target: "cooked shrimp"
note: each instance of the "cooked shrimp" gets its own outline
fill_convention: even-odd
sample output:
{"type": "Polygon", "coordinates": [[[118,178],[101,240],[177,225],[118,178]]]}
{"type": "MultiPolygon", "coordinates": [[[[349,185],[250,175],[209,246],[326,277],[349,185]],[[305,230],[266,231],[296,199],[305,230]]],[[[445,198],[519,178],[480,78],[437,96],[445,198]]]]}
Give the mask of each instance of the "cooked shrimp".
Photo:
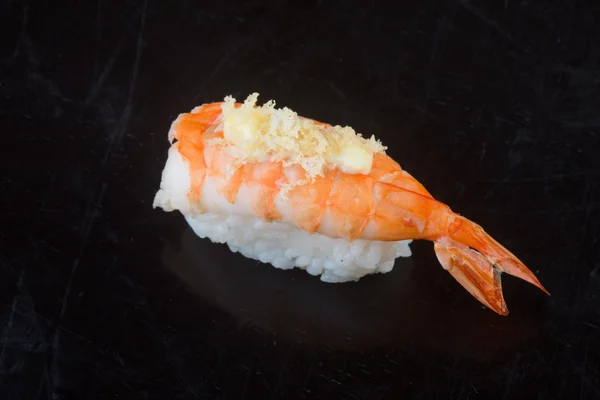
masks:
{"type": "MultiPolygon", "coordinates": [[[[431,240],[439,262],[464,288],[483,304],[502,316],[508,314],[501,287],[501,272],[521,278],[548,293],[535,276],[521,261],[487,234],[479,225],[455,213],[446,205],[434,199],[422,185],[382,151],[372,145],[369,160],[370,168],[362,173],[346,172],[342,167],[326,163],[313,175],[300,163],[288,162],[284,159],[242,160],[234,153],[227,151],[228,141],[224,133],[223,112],[225,103],[219,102],[196,107],[191,113],[181,114],[173,124],[169,136],[171,141],[176,141],[172,146],[188,164],[190,182],[188,196],[191,212],[201,213],[208,212],[258,216],[264,221],[278,221],[292,225],[311,234],[319,234],[351,241],[359,239],[374,241],[431,240]]],[[[313,121],[315,125],[327,130],[331,125],[313,121]]],[[[242,107],[241,103],[235,103],[236,108],[242,107]]]]}

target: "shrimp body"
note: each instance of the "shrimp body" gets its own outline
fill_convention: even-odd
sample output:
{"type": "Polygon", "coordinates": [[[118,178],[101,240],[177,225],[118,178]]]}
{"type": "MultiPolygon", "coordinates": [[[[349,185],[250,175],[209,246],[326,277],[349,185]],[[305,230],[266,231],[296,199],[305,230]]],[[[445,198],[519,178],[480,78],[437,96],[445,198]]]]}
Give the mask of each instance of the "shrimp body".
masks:
{"type": "MultiPolygon", "coordinates": [[[[434,199],[424,187],[389,156],[379,153],[374,154],[370,171],[364,174],[348,173],[329,165],[321,175],[308,179],[306,171],[299,165],[280,161],[242,162],[223,149],[222,103],[211,103],[196,108],[190,113],[181,114],[172,125],[169,138],[173,143],[170,151],[178,153],[187,163],[189,170],[188,204],[182,207],[193,213],[222,213],[260,217],[264,222],[277,221],[292,225],[304,231],[352,241],[358,239],[377,241],[432,240],[439,261],[465,289],[485,305],[501,315],[508,314],[501,290],[500,273],[505,272],[523,279],[546,291],[531,271],[512,254],[493,239],[478,225],[455,213],[446,205],[434,199]]],[[[170,207],[161,197],[160,190],[154,203],[167,210],[181,207],[170,207]]],[[[325,128],[330,125],[314,121],[325,128]]]]}

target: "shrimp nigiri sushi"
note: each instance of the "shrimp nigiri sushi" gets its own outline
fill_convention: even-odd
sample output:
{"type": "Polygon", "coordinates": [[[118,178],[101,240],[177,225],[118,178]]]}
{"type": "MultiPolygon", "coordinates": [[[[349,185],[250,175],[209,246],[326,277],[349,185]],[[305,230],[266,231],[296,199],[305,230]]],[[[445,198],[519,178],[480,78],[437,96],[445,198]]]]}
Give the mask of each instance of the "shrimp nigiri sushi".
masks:
{"type": "Polygon", "coordinates": [[[521,278],[548,293],[535,276],[523,263],[486,233],[479,225],[455,213],[446,205],[434,199],[424,187],[385,153],[386,147],[374,137],[367,139],[349,127],[334,126],[299,116],[288,108],[276,108],[273,100],[258,106],[255,92],[240,104],[229,95],[221,102],[205,104],[179,116],[172,124],[168,136],[171,145],[158,192],[153,205],[167,211],[179,210],[196,235],[216,243],[226,243],[232,251],[281,269],[301,268],[327,282],[356,281],[369,274],[391,272],[396,258],[411,256],[410,241],[419,239],[432,241],[439,262],[470,294],[498,314],[508,315],[501,288],[501,272],[521,278]]]}

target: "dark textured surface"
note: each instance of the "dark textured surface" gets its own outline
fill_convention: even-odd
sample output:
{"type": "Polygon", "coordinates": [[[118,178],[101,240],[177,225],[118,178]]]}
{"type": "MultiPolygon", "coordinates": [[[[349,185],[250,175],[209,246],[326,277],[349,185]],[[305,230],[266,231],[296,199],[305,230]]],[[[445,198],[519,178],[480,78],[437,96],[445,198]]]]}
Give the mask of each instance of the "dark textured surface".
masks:
{"type": "Polygon", "coordinates": [[[4,1],[0,8],[0,126],[3,136],[0,161],[0,344],[0,397],[10,399],[55,399],[338,398],[349,399],[420,398],[485,399],[600,398],[600,7],[579,1],[556,1],[552,7],[540,1],[414,1],[400,3],[397,12],[371,2],[262,2],[118,1],[53,2],[4,1]],[[414,243],[412,259],[399,259],[392,274],[365,278],[360,284],[326,285],[300,271],[280,271],[245,259],[222,246],[195,239],[180,216],[150,208],[166,156],[168,127],[178,113],[229,94],[242,98],[253,90],[318,120],[351,125],[359,131],[381,137],[392,155],[439,199],[478,223],[515,253],[538,275],[551,297],[512,277],[503,280],[510,317],[500,317],[481,307],[438,264],[429,242],[414,243]]]}

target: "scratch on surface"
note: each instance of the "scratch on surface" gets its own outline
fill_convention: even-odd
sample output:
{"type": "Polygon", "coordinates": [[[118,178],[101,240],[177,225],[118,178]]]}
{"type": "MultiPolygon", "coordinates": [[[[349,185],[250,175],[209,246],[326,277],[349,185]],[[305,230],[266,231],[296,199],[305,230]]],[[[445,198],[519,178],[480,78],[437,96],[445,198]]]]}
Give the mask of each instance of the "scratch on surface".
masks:
{"type": "Polygon", "coordinates": [[[584,355],[584,359],[583,360],[581,381],[580,394],[579,398],[582,399],[584,395],[586,383],[586,372],[589,344],[590,343],[587,343],[584,355]]]}
{"type": "Polygon", "coordinates": [[[248,388],[248,384],[250,380],[250,377],[253,371],[253,367],[248,367],[248,372],[246,376],[242,390],[242,392],[241,399],[243,400],[244,399],[248,388]]]}
{"type": "Polygon", "coordinates": [[[26,37],[26,30],[29,18],[29,14],[30,6],[26,4],[23,8],[23,14],[20,32],[19,36],[15,45],[15,48],[12,55],[12,59],[16,58],[19,54],[21,46],[21,44],[26,37]]]}
{"type": "Polygon", "coordinates": [[[14,320],[14,316],[18,304],[19,296],[23,286],[24,273],[24,269],[21,269],[17,285],[17,293],[14,295],[12,303],[11,310],[7,323],[3,331],[2,336],[2,349],[0,353],[0,376],[4,376],[5,343],[6,343],[13,326],[14,320]]]}
{"type": "Polygon", "coordinates": [[[59,316],[59,319],[62,319],[64,317],[67,307],[67,302],[71,289],[73,278],[79,264],[79,258],[77,258],[74,262],[71,271],[65,290],[65,291],[59,316]]]}
{"type": "Polygon", "coordinates": [[[214,67],[211,72],[204,81],[201,88],[197,92],[197,93],[193,99],[194,102],[197,102],[207,86],[214,76],[217,74],[224,64],[248,42],[251,40],[256,40],[256,37],[249,36],[242,39],[231,46],[231,49],[227,50],[214,67]]]}
{"type": "Polygon", "coordinates": [[[38,399],[40,398],[45,384],[46,392],[47,390],[46,396],[48,399],[52,399],[48,384],[49,380],[47,374],[47,366],[46,364],[44,371],[40,376],[40,380],[37,393],[35,398],[38,399]]]}
{"type": "MultiPolygon", "coordinates": [[[[600,202],[593,202],[586,206],[578,205],[580,206],[569,206],[561,208],[541,209],[536,209],[527,213],[530,215],[552,215],[569,214],[575,212],[587,211],[588,210],[593,211],[600,206],[600,202]]],[[[509,211],[494,209],[493,210],[484,209],[477,211],[483,213],[488,213],[500,215],[522,215],[522,211],[509,211]]]]}
{"type": "Polygon", "coordinates": [[[595,329],[600,330],[600,326],[597,325],[591,322],[587,321],[583,321],[582,324],[583,324],[590,327],[595,329]]]}
{"type": "MultiPolygon", "coordinates": [[[[589,179],[586,179],[584,192],[582,198],[582,206],[584,210],[583,217],[580,225],[581,235],[581,241],[586,242],[590,232],[588,223],[594,207],[594,203],[592,199],[593,196],[592,191],[593,186],[589,179]]],[[[578,253],[577,258],[579,262],[583,261],[584,246],[580,246],[578,253]]]]}
{"type": "Polygon", "coordinates": [[[100,188],[100,192],[96,199],[91,201],[88,206],[80,229],[81,237],[81,242],[79,247],[78,256],[73,263],[62,299],[62,303],[59,315],[56,324],[57,326],[54,331],[52,341],[52,359],[49,374],[51,382],[51,386],[55,388],[59,386],[60,378],[60,371],[58,367],[58,358],[60,351],[61,332],[60,325],[65,316],[73,280],[79,264],[79,258],[82,254],[90,234],[93,225],[97,216],[97,211],[101,204],[107,187],[107,183],[103,182],[100,188]]]}
{"type": "Polygon", "coordinates": [[[593,171],[588,171],[579,173],[561,174],[549,175],[543,176],[531,177],[508,179],[503,179],[499,180],[495,179],[483,179],[476,182],[480,183],[528,183],[545,181],[549,180],[580,179],[584,179],[587,177],[600,176],[600,171],[595,171],[591,170],[593,171]]]}
{"type": "Polygon", "coordinates": [[[345,95],[340,89],[336,87],[332,81],[327,81],[328,86],[341,98],[341,100],[345,101],[346,100],[346,96],[345,95]]]}
{"type": "Polygon", "coordinates": [[[534,54],[531,50],[524,45],[518,42],[508,33],[504,30],[494,21],[490,19],[486,16],[478,9],[471,4],[469,0],[459,0],[459,3],[467,10],[482,21],[499,33],[506,39],[516,46],[521,50],[530,55],[534,54]]]}
{"type": "Polygon", "coordinates": [[[442,38],[442,34],[448,26],[451,26],[452,21],[454,18],[456,10],[456,7],[454,7],[448,20],[448,22],[446,17],[442,18],[439,25],[439,28],[435,36],[434,43],[430,57],[430,65],[434,64],[434,62],[438,53],[438,48],[440,53],[443,49],[445,42],[442,38]]]}
{"type": "Polygon", "coordinates": [[[94,60],[94,65],[93,72],[96,77],[98,69],[98,64],[100,49],[102,26],[102,0],[98,0],[97,3],[96,25],[95,30],[96,28],[96,54],[94,60]]]}
{"type": "Polygon", "coordinates": [[[121,39],[113,51],[102,72],[95,83],[92,87],[88,96],[85,100],[85,106],[89,105],[94,99],[97,95],[100,89],[103,85],[111,70],[115,62],[122,50],[124,46],[126,37],[124,35],[121,39]]]}
{"type": "MultiPolygon", "coordinates": [[[[52,342],[52,362],[50,371],[51,373],[51,379],[52,387],[55,388],[59,386],[60,382],[60,371],[58,367],[58,358],[60,351],[60,329],[55,329],[52,342]]],[[[77,258],[73,264],[63,297],[62,304],[57,324],[59,324],[63,319],[67,309],[68,299],[71,289],[73,279],[79,263],[79,258],[77,258]]]]}
{"type": "Polygon", "coordinates": [[[142,6],[141,19],[138,31],[135,56],[133,67],[131,82],[129,88],[125,108],[118,125],[113,133],[105,154],[103,161],[103,166],[107,162],[114,147],[119,145],[126,130],[129,122],[132,110],[132,101],[135,90],[138,77],[143,45],[143,34],[145,26],[147,10],[147,0],[145,0],[142,6]]]}
{"type": "Polygon", "coordinates": [[[89,203],[81,226],[80,231],[82,237],[82,241],[80,245],[80,254],[87,242],[92,226],[94,223],[97,216],[97,211],[102,203],[107,187],[107,183],[103,182],[101,185],[100,192],[96,200],[89,203]]]}
{"type": "Polygon", "coordinates": [[[260,367],[261,366],[256,365],[258,372],[262,378],[269,392],[272,399],[275,399],[274,393],[273,392],[260,367]]]}
{"type": "Polygon", "coordinates": [[[338,384],[336,385],[341,385],[341,382],[338,381],[332,378],[320,373],[316,374],[318,375],[324,379],[333,383],[338,384]]]}
{"type": "Polygon", "coordinates": [[[292,353],[293,351],[292,346],[289,346],[287,356],[283,364],[280,369],[280,370],[275,387],[274,391],[277,393],[281,383],[284,374],[292,357],[292,353]]]}
{"type": "Polygon", "coordinates": [[[443,17],[439,24],[439,28],[435,36],[434,43],[426,73],[427,77],[425,86],[426,88],[424,99],[422,104],[419,108],[421,112],[425,113],[427,108],[427,103],[431,93],[431,87],[434,81],[431,76],[435,65],[435,61],[437,56],[442,53],[442,52],[446,39],[443,39],[443,32],[451,26],[456,14],[456,11],[459,5],[455,5],[450,12],[448,16],[443,17]]]}

